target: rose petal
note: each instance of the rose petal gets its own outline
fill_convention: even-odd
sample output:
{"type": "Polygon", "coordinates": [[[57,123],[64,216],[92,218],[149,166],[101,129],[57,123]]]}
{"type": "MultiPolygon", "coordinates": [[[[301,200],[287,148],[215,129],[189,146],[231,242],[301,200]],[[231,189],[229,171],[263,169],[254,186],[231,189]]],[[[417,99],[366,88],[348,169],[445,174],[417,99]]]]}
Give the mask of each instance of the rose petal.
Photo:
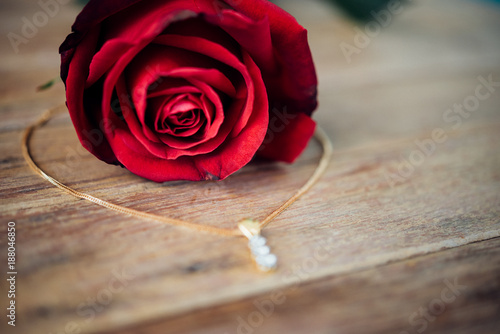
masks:
{"type": "Polygon", "coordinates": [[[266,139],[258,152],[258,156],[266,158],[291,163],[295,161],[296,159],[303,151],[314,134],[316,123],[308,116],[302,113],[298,113],[295,117],[287,120],[288,124],[280,131],[272,132],[272,140],[267,144],[266,139]]]}
{"type": "Polygon", "coordinates": [[[175,48],[155,45],[150,45],[136,57],[134,59],[127,68],[128,82],[129,90],[133,92],[132,97],[140,120],[143,121],[144,117],[146,97],[147,97],[150,85],[161,83],[168,75],[178,77],[185,80],[195,79],[197,81],[202,81],[233,97],[237,94],[233,85],[226,76],[217,69],[225,66],[215,61],[196,53],[189,52],[175,48]],[[200,68],[194,68],[195,65],[200,68]]]}
{"type": "MultiPolygon", "coordinates": [[[[234,126],[233,133],[236,134],[241,131],[248,121],[253,109],[252,105],[254,100],[253,91],[253,83],[246,67],[235,55],[229,52],[221,46],[210,41],[197,37],[173,35],[162,35],[155,38],[155,43],[176,47],[195,52],[197,52],[215,59],[234,68],[242,75],[246,85],[248,93],[247,98],[247,103],[237,122],[234,126]]],[[[259,70],[259,77],[261,76],[259,70]]]]}
{"type": "MultiPolygon", "coordinates": [[[[195,99],[194,96],[183,94],[174,98],[166,99],[160,104],[154,101],[149,102],[149,108],[153,110],[161,110],[161,112],[157,112],[157,117],[155,121],[156,132],[161,133],[170,134],[179,137],[184,137],[193,136],[201,127],[206,121],[205,117],[201,118],[201,112],[195,113],[191,110],[199,110],[203,108],[203,104],[200,99],[195,99]],[[173,129],[169,127],[165,128],[158,126],[165,123],[167,119],[170,119],[170,123],[176,127],[173,129]],[[181,114],[185,115],[190,114],[189,118],[178,119],[176,116],[181,114]],[[178,130],[182,130],[181,134],[178,130]]],[[[162,99],[154,99],[159,102],[162,99]]]]}
{"type": "Polygon", "coordinates": [[[163,33],[165,35],[178,35],[196,37],[207,40],[219,45],[241,59],[241,52],[240,54],[241,46],[229,34],[219,27],[207,21],[207,17],[217,15],[214,11],[211,15],[209,11],[204,11],[202,15],[187,19],[182,21],[178,21],[168,26],[163,33]]]}
{"type": "MultiPolygon", "coordinates": [[[[307,44],[306,32],[291,16],[263,0],[248,2],[227,0],[229,4],[243,13],[216,12],[218,2],[182,0],[118,1],[110,0],[103,4],[96,0],[92,0],[74,25],[74,31],[61,46],[61,75],[66,84],[71,83],[72,87],[87,87],[85,93],[76,91],[67,92],[68,104],[72,117],[78,132],[85,130],[94,136],[98,130],[97,124],[107,128],[105,143],[115,162],[116,158],[135,173],[157,181],[181,179],[223,178],[240,168],[250,160],[263,140],[269,115],[266,90],[261,78],[260,69],[268,88],[269,96],[273,107],[286,107],[292,112],[309,114],[316,106],[316,79],[307,44]],[[221,50],[234,57],[241,68],[235,67],[236,71],[219,71],[233,86],[234,102],[226,107],[229,114],[220,129],[220,135],[210,141],[231,137],[209,153],[196,156],[180,156],[174,161],[156,159],[132,133],[137,131],[148,145],[155,144],[156,135],[152,137],[133,113],[126,111],[129,104],[121,101],[120,93],[128,94],[122,74],[134,57],[159,34],[181,21],[192,21],[187,18],[198,17],[201,12],[206,17],[217,15],[228,18],[225,28],[241,44],[243,51],[235,50],[235,44],[220,33],[221,41],[205,43],[199,53],[206,54],[207,50],[221,50]],[[267,40],[256,50],[251,39],[245,41],[243,25],[252,26],[252,19],[259,28],[255,35],[263,36],[266,31],[266,19],[268,15],[271,28],[272,53],[267,40]],[[98,39],[89,38],[91,27],[105,26],[99,40],[114,40],[99,49],[98,39]],[[77,56],[76,47],[82,43],[88,39],[87,52],[97,53],[93,60],[77,56]],[[113,96],[118,97],[126,123],[110,108],[113,96]],[[242,23],[237,21],[238,14],[244,20],[245,15],[251,19],[242,23]],[[97,114],[86,121],[85,111],[97,114]],[[79,66],[74,67],[69,63],[78,58],[79,66]],[[95,108],[95,101],[101,101],[101,110],[95,108]],[[185,7],[187,11],[171,11],[185,7]],[[90,72],[81,71],[90,65],[90,72]],[[92,18],[92,11],[96,11],[96,16],[92,18]],[[261,125],[258,130],[255,123],[261,125]]],[[[279,159],[290,160],[302,150],[314,131],[313,121],[308,118],[302,118],[303,132],[287,153],[274,152],[279,159]]],[[[260,152],[279,151],[279,147],[299,133],[298,116],[260,152]]],[[[205,72],[190,77],[181,88],[198,87],[216,75],[205,72]]],[[[209,111],[208,95],[199,95],[204,110],[211,114],[217,111],[209,111]]],[[[157,98],[160,90],[147,90],[143,100],[157,98]]],[[[161,93],[180,94],[180,90],[174,93],[172,88],[162,87],[161,93]]],[[[220,85],[229,91],[222,79],[215,79],[213,86],[220,85]]],[[[191,106],[171,106],[176,110],[183,110],[191,106]]],[[[84,137],[89,138],[88,134],[79,134],[80,140],[84,137]]],[[[199,90],[205,94],[205,88],[199,90]]]]}
{"type": "Polygon", "coordinates": [[[197,15],[198,8],[192,1],[182,0],[169,1],[153,0],[149,0],[122,10],[111,16],[102,22],[102,34],[101,38],[105,41],[103,45],[96,53],[95,58],[91,64],[90,73],[89,86],[113,67],[120,55],[124,54],[126,50],[138,45],[147,40],[149,41],[160,33],[169,25],[177,21],[181,21],[197,15]],[[127,21],[127,25],[122,23],[127,21]]]}
{"type": "Polygon", "coordinates": [[[211,152],[224,141],[228,134],[229,128],[234,122],[237,117],[237,113],[232,114],[236,116],[224,118],[224,108],[215,92],[207,85],[201,82],[194,82],[211,102],[211,108],[204,109],[204,111],[211,110],[216,111],[205,115],[207,119],[207,123],[204,131],[200,138],[179,138],[165,134],[159,136],[160,140],[171,148],[168,151],[168,157],[173,159],[179,156],[188,155],[204,154],[211,152]],[[222,125],[224,128],[220,129],[222,125]]]}
{"type": "Polygon", "coordinates": [[[307,39],[307,31],[296,22],[295,18],[268,0],[255,0],[251,1],[227,1],[236,11],[256,21],[261,21],[268,16],[270,27],[271,37],[275,55],[278,59],[281,69],[281,76],[268,76],[263,73],[272,101],[277,100],[271,107],[278,107],[287,106],[291,112],[302,112],[309,115],[316,109],[317,81],[315,70],[307,39]]]}
{"type": "MultiPolygon", "coordinates": [[[[267,96],[264,84],[259,75],[259,70],[248,55],[244,55],[249,73],[254,80],[255,94],[255,109],[247,126],[229,141],[220,146],[212,153],[194,156],[184,156],[174,160],[159,159],[150,156],[148,151],[127,131],[117,130],[115,135],[112,139],[112,144],[120,160],[131,172],[158,182],[178,180],[223,179],[238,170],[250,161],[263,140],[269,119],[267,96]],[[142,166],[148,166],[147,170],[142,166]]],[[[233,105],[233,108],[239,109],[241,105],[233,105]]],[[[229,110],[229,114],[234,114],[234,110],[229,110]]]]}
{"type": "MultiPolygon", "coordinates": [[[[67,104],[70,115],[75,128],[78,129],[77,134],[82,145],[88,150],[102,160],[113,164],[117,163],[116,157],[101,130],[100,104],[88,106],[87,111],[84,105],[84,93],[83,89],[68,89],[66,92],[67,104]]],[[[99,26],[88,33],[87,38],[81,42],[77,47],[77,51],[69,65],[69,69],[65,84],[70,87],[83,87],[86,78],[87,72],[83,69],[87,68],[93,53],[92,47],[96,42],[98,38],[99,26]]],[[[85,92],[87,95],[92,92],[85,92]]],[[[97,99],[100,100],[100,93],[97,99]]]]}
{"type": "Polygon", "coordinates": [[[254,108],[249,121],[246,126],[229,140],[225,141],[214,153],[196,157],[196,166],[205,176],[215,175],[218,179],[223,179],[238,170],[249,162],[255,154],[255,150],[261,145],[264,138],[269,118],[267,95],[265,86],[260,76],[260,71],[249,55],[243,52],[243,57],[248,70],[250,74],[254,79],[255,87],[255,100],[254,108]]]}
{"type": "Polygon", "coordinates": [[[147,93],[147,99],[151,98],[158,97],[166,95],[172,95],[186,93],[200,93],[199,89],[195,87],[191,84],[185,80],[180,78],[171,78],[162,77],[155,80],[156,86],[149,86],[147,93]]]}
{"type": "MultiPolygon", "coordinates": [[[[104,6],[101,0],[91,0],[84,8],[77,17],[72,27],[72,33],[67,36],[67,37],[60,47],[59,51],[61,54],[61,77],[65,83],[68,75],[69,66],[74,54],[75,49],[82,40],[87,36],[89,32],[100,26],[100,24],[103,20],[116,13],[142,0],[124,0],[108,1],[104,6]]],[[[93,49],[89,46],[88,50],[93,49]]],[[[94,46],[97,41],[95,41],[94,46]]]]}
{"type": "MultiPolygon", "coordinates": [[[[126,111],[122,113],[131,132],[142,145],[152,154],[160,158],[167,159],[175,159],[181,156],[190,155],[205,154],[211,152],[223,142],[229,133],[232,125],[234,125],[238,114],[233,112],[231,117],[228,117],[224,123],[224,113],[222,104],[218,101],[218,97],[209,86],[202,83],[197,83],[204,88],[201,90],[211,95],[215,104],[218,116],[209,128],[203,139],[196,139],[192,141],[181,139],[164,134],[157,134],[157,138],[161,140],[161,143],[155,140],[151,141],[144,133],[136,113],[132,111],[134,107],[128,99],[120,100],[121,107],[126,111]],[[220,129],[222,123],[224,126],[220,129]],[[196,149],[191,148],[196,147],[196,149]]],[[[117,92],[119,96],[127,96],[125,80],[122,75],[116,85],[117,92]]]]}
{"type": "Polygon", "coordinates": [[[278,70],[274,53],[271,37],[270,27],[268,17],[266,16],[258,20],[254,20],[244,15],[233,10],[223,10],[217,15],[205,15],[207,21],[221,28],[238,42],[239,46],[247,51],[255,62],[258,64],[260,70],[265,72],[270,75],[272,74],[276,75],[278,70]],[[248,34],[250,30],[252,33],[248,34]]]}
{"type": "MultiPolygon", "coordinates": [[[[126,67],[130,62],[144,47],[150,43],[158,30],[163,30],[166,26],[179,19],[184,19],[186,14],[180,16],[178,12],[167,12],[162,14],[158,21],[153,22],[149,22],[149,33],[145,33],[141,38],[135,41],[136,43],[124,53],[108,71],[104,80],[101,107],[102,105],[103,127],[111,129],[118,128],[122,128],[124,125],[114,113],[111,108],[111,98],[118,79],[126,67]],[[121,124],[114,124],[117,122],[121,124]]],[[[114,137],[118,132],[108,131],[110,132],[105,132],[106,137],[116,155],[119,155],[113,147],[114,137]]]]}

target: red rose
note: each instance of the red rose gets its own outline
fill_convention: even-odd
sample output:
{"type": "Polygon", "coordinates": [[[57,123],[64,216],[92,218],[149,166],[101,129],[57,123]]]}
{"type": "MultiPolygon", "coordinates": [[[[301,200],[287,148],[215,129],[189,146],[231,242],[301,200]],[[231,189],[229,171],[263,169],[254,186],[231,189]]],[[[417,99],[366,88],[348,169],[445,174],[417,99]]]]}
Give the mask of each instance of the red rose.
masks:
{"type": "Polygon", "coordinates": [[[222,179],[244,166],[256,155],[275,160],[291,162],[302,152],[314,132],[315,124],[309,116],[316,107],[316,77],[305,30],[286,12],[266,0],[91,0],[76,19],[72,32],[61,46],[61,76],[65,83],[68,109],[82,145],[101,160],[114,164],[121,164],[137,175],[156,181],[222,179]]]}

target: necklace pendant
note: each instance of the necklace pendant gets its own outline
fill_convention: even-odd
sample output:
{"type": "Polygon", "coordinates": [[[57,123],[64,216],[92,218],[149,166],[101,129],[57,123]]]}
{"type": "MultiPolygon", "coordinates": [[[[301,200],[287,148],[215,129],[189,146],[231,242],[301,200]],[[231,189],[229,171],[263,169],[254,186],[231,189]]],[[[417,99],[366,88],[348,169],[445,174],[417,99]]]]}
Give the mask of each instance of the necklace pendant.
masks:
{"type": "Polygon", "coordinates": [[[249,239],[248,246],[255,262],[259,270],[264,272],[268,272],[273,270],[277,268],[277,259],[276,255],[271,253],[269,246],[267,246],[267,242],[266,238],[261,235],[261,229],[258,222],[251,220],[247,219],[239,223],[238,226],[242,233],[249,239]]]}

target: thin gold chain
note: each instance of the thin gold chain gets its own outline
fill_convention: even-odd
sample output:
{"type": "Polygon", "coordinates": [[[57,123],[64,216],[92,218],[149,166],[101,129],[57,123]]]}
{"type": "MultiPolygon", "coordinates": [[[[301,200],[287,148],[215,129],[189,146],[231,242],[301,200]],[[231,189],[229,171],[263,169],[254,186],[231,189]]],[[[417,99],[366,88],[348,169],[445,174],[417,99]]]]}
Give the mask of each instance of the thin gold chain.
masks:
{"type": "MultiPolygon", "coordinates": [[[[62,183],[44,172],[36,163],[32,158],[29,146],[31,137],[35,130],[41,127],[46,123],[54,116],[64,111],[64,104],[48,110],[42,114],[40,118],[31,125],[26,128],[22,140],[22,152],[25,159],[32,170],[58,188],[69,194],[79,198],[84,199],[114,211],[144,219],[148,219],[168,224],[185,227],[194,230],[224,236],[244,236],[239,229],[230,229],[214,227],[161,216],[117,205],[76,190],[62,183]]],[[[332,154],[332,145],[328,137],[320,127],[316,128],[315,137],[322,146],[323,153],[316,169],[307,182],[289,199],[259,223],[261,229],[267,225],[277,216],[285,210],[313,186],[325,172],[332,154]]]]}

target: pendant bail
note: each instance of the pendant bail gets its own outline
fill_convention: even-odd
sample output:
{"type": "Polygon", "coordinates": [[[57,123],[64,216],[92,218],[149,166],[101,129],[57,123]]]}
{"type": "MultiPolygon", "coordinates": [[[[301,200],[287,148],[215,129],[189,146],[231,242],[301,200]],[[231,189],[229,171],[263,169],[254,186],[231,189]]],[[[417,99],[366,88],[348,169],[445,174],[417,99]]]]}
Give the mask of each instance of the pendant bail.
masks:
{"type": "Polygon", "coordinates": [[[246,219],[238,224],[238,226],[242,233],[249,239],[248,246],[250,249],[253,258],[259,270],[264,272],[268,272],[276,269],[277,265],[277,259],[276,255],[271,253],[265,237],[260,234],[261,230],[260,224],[258,222],[248,219],[246,219]]]}
{"type": "Polygon", "coordinates": [[[249,239],[256,235],[260,235],[261,229],[259,223],[253,220],[249,219],[246,219],[237,224],[242,233],[249,239]]]}

